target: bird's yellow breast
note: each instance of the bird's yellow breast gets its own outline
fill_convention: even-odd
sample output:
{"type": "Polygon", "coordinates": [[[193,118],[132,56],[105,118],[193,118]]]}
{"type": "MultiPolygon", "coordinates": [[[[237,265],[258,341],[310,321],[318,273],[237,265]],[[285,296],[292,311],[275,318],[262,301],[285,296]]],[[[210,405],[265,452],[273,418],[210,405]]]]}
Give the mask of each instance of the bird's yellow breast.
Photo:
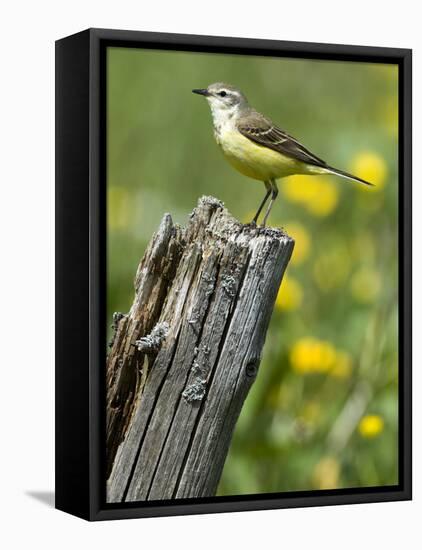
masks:
{"type": "Polygon", "coordinates": [[[274,178],[279,178],[303,172],[303,163],[299,162],[273,150],[255,143],[244,136],[236,128],[230,128],[219,132],[215,132],[215,137],[225,157],[231,165],[244,175],[257,180],[264,181],[274,178]]]}

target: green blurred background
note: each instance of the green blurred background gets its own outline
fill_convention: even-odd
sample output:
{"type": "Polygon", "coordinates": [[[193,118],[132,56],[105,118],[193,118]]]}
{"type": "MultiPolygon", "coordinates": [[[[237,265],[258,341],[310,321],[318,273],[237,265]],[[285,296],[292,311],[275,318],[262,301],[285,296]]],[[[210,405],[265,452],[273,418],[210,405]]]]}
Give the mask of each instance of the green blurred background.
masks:
{"type": "Polygon", "coordinates": [[[372,181],[377,187],[369,188],[333,177],[291,177],[279,182],[280,194],[272,212],[269,224],[285,228],[296,241],[294,254],[279,293],[267,337],[259,375],[242,410],[217,494],[226,495],[397,484],[398,476],[398,451],[397,210],[398,72],[396,65],[288,59],[111,48],[108,52],[107,114],[108,234],[108,326],[114,311],[128,311],[133,298],[133,280],[137,265],[164,212],[170,212],[175,221],[184,224],[200,195],[215,195],[240,221],[250,221],[264,193],[264,185],[238,174],[227,164],[213,139],[210,112],[205,100],[190,91],[217,81],[226,81],[241,88],[255,108],[263,112],[328,163],[372,181]]]}

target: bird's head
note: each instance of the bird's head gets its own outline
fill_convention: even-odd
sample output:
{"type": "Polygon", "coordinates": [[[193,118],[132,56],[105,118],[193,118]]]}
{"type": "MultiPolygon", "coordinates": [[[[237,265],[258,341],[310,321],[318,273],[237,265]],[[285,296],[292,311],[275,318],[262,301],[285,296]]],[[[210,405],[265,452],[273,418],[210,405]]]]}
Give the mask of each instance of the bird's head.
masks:
{"type": "Polygon", "coordinates": [[[232,115],[242,110],[248,106],[247,100],[244,94],[238,89],[231,85],[219,82],[211,84],[206,89],[196,89],[192,90],[194,93],[202,95],[206,98],[210,106],[213,116],[218,115],[232,115]]]}

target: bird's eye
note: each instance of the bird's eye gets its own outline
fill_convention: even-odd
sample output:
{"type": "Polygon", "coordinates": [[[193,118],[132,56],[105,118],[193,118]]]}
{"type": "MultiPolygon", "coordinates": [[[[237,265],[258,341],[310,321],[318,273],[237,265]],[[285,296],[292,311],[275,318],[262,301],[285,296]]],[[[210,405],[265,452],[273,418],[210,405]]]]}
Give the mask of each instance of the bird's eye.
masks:
{"type": "Polygon", "coordinates": [[[221,97],[225,97],[227,94],[227,92],[223,90],[224,91],[220,91],[219,94],[221,97]]]}

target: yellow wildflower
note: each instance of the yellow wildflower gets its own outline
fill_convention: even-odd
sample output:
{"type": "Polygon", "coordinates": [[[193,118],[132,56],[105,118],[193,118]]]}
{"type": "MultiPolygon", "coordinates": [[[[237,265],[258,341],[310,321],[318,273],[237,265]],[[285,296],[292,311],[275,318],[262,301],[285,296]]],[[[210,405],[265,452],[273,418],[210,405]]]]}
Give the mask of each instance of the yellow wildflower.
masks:
{"type": "Polygon", "coordinates": [[[285,275],[277,295],[276,302],[276,307],[281,310],[286,311],[292,311],[297,309],[301,306],[303,299],[303,291],[301,286],[299,282],[295,279],[289,276],[285,275]]]}
{"type": "Polygon", "coordinates": [[[292,369],[297,373],[302,375],[313,373],[326,373],[337,378],[346,378],[351,375],[352,367],[352,360],[349,354],[342,350],[335,348],[330,342],[309,337],[300,339],[291,347],[289,358],[292,369]]]}
{"type": "Polygon", "coordinates": [[[339,193],[338,188],[331,180],[325,177],[317,176],[296,175],[284,179],[281,184],[281,189],[286,198],[290,201],[302,205],[312,214],[319,217],[325,217],[332,213],[337,206],[339,193]]]}
{"type": "Polygon", "coordinates": [[[304,338],[297,341],[293,346],[290,353],[290,362],[292,367],[298,374],[317,373],[321,373],[329,371],[331,367],[335,364],[336,356],[335,348],[328,342],[312,338],[304,338]]]}
{"type": "Polygon", "coordinates": [[[281,190],[286,198],[290,201],[294,203],[301,203],[305,202],[307,186],[312,181],[312,177],[307,176],[303,175],[297,175],[282,179],[281,184],[281,190]]]}
{"type": "Polygon", "coordinates": [[[284,225],[285,231],[294,239],[295,243],[291,261],[292,265],[298,265],[304,262],[309,255],[310,247],[311,240],[308,232],[302,224],[295,222],[290,222],[284,225]]]}
{"type": "Polygon", "coordinates": [[[365,438],[374,438],[378,436],[383,430],[384,426],[384,422],[381,416],[377,415],[366,415],[360,420],[358,428],[361,436],[365,438]]]}
{"type": "Polygon", "coordinates": [[[336,350],[330,343],[325,341],[322,341],[318,343],[315,351],[315,355],[314,359],[315,361],[314,365],[314,369],[319,372],[327,372],[335,365],[336,359],[336,350]]]}
{"type": "MultiPolygon", "coordinates": [[[[369,151],[364,151],[356,155],[352,162],[350,170],[353,174],[366,180],[375,185],[375,188],[370,188],[373,190],[379,190],[383,188],[386,182],[387,174],[387,165],[383,158],[377,153],[369,151]]],[[[368,186],[361,185],[358,189],[365,190],[369,190],[368,186]]]]}
{"type": "Polygon", "coordinates": [[[307,208],[309,212],[319,217],[325,217],[332,213],[338,204],[339,193],[338,188],[334,183],[327,179],[319,177],[315,180],[314,187],[314,193],[307,203],[307,208]]]}

